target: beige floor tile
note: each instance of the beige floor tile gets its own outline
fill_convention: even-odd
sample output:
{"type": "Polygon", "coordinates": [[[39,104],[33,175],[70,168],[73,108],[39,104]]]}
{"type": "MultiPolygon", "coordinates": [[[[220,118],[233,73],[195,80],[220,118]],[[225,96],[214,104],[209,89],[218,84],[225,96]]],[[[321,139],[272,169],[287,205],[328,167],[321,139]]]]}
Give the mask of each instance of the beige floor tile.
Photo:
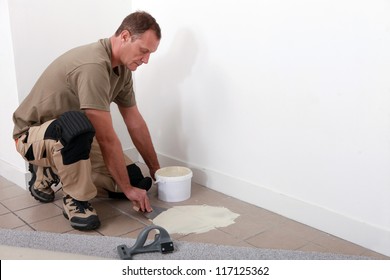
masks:
{"type": "Polygon", "coordinates": [[[390,260],[390,257],[384,255],[370,250],[367,250],[365,251],[360,255],[372,258],[376,260],[390,260]]]}
{"type": "Polygon", "coordinates": [[[3,204],[12,211],[16,211],[34,206],[41,204],[40,202],[36,200],[28,193],[24,194],[26,195],[22,195],[4,200],[2,201],[2,205],[3,204]]]}
{"type": "Polygon", "coordinates": [[[289,235],[282,231],[278,228],[273,228],[248,239],[244,240],[248,243],[256,247],[261,248],[280,249],[295,250],[302,247],[308,243],[308,241],[298,236],[293,235],[289,235]]]}
{"type": "Polygon", "coordinates": [[[317,244],[316,244],[309,242],[309,243],[305,245],[302,247],[298,248],[299,251],[311,252],[315,252],[330,253],[330,250],[327,249],[317,244]]]}
{"type": "Polygon", "coordinates": [[[336,237],[328,234],[325,234],[311,241],[314,243],[326,248],[330,251],[336,253],[352,255],[359,255],[363,254],[366,250],[366,249],[360,246],[355,244],[336,237]]]}
{"type": "Polygon", "coordinates": [[[0,205],[0,215],[1,215],[11,212],[10,210],[5,207],[1,202],[0,205]]]}
{"type": "Polygon", "coordinates": [[[35,231],[31,226],[27,225],[23,225],[23,226],[15,228],[15,230],[26,231],[35,231]]]}
{"type": "Polygon", "coordinates": [[[190,234],[177,239],[183,241],[193,242],[204,243],[209,243],[223,245],[229,245],[238,246],[238,244],[242,241],[228,234],[217,229],[215,229],[205,233],[194,234],[190,234]]]}
{"type": "Polygon", "coordinates": [[[1,215],[0,218],[0,228],[4,228],[11,229],[17,228],[25,225],[25,223],[14,214],[12,213],[6,213],[8,214],[1,215]]]}
{"type": "Polygon", "coordinates": [[[106,203],[121,215],[125,217],[127,217],[144,225],[145,226],[150,225],[151,223],[147,218],[140,213],[135,211],[132,207],[132,205],[129,201],[125,200],[107,200],[106,203]]]}
{"type": "Polygon", "coordinates": [[[129,215],[135,214],[135,212],[132,207],[133,207],[132,203],[129,201],[127,200],[107,199],[103,201],[106,203],[111,207],[117,210],[119,210],[123,213],[125,213],[129,215]]]}
{"type": "Polygon", "coordinates": [[[266,215],[272,213],[264,209],[248,203],[239,200],[231,197],[227,197],[222,201],[224,206],[233,212],[242,215],[246,215],[246,214],[255,216],[264,215],[266,215]]]}
{"type": "Polygon", "coordinates": [[[14,185],[9,185],[9,186],[1,188],[0,189],[0,200],[2,201],[22,195],[24,195],[28,192],[25,190],[24,190],[18,186],[14,185]]]}
{"type": "Polygon", "coordinates": [[[253,220],[254,223],[257,223],[271,229],[272,228],[277,227],[282,225],[288,221],[288,219],[282,216],[264,209],[260,208],[256,209],[258,210],[247,212],[245,215],[249,220],[253,220]]]}
{"type": "Polygon", "coordinates": [[[256,247],[250,244],[245,241],[239,241],[241,242],[237,243],[237,246],[241,247],[245,247],[254,248],[256,247]]]}
{"type": "Polygon", "coordinates": [[[57,233],[63,233],[68,232],[73,230],[73,229],[70,224],[69,220],[67,220],[62,214],[57,216],[50,218],[34,223],[30,223],[30,226],[34,228],[37,231],[41,231],[57,233]]]}
{"type": "Polygon", "coordinates": [[[287,234],[291,234],[297,236],[298,236],[306,240],[311,241],[322,237],[327,235],[327,234],[321,231],[303,224],[292,220],[288,220],[288,221],[284,223],[279,226],[279,229],[287,234]]]}
{"type": "Polygon", "coordinates": [[[9,187],[15,185],[15,184],[1,176],[0,177],[0,189],[9,187]]]}
{"type": "Polygon", "coordinates": [[[52,203],[48,203],[46,204],[40,204],[36,206],[21,210],[15,212],[21,219],[28,223],[34,223],[40,221],[60,215],[62,215],[62,209],[61,209],[54,204],[52,203]]]}
{"type": "Polygon", "coordinates": [[[220,206],[224,206],[223,201],[224,200],[226,199],[226,195],[222,195],[224,194],[218,192],[193,183],[192,186],[192,190],[190,198],[184,201],[180,202],[176,202],[175,205],[199,205],[220,206]]]}
{"type": "Polygon", "coordinates": [[[125,234],[140,228],[144,228],[144,224],[141,223],[137,221],[126,216],[121,215],[119,216],[113,217],[103,220],[101,220],[101,226],[97,231],[103,235],[106,236],[121,236],[125,234]]]}
{"type": "Polygon", "coordinates": [[[247,215],[243,215],[236,218],[235,223],[226,227],[220,228],[220,230],[233,236],[238,239],[243,240],[256,235],[270,229],[270,224],[263,223],[252,218],[247,215]]]}
{"type": "Polygon", "coordinates": [[[122,214],[122,212],[112,206],[109,200],[100,200],[96,199],[98,200],[92,200],[91,203],[98,215],[100,220],[108,219],[108,218],[117,216],[122,214]]]}

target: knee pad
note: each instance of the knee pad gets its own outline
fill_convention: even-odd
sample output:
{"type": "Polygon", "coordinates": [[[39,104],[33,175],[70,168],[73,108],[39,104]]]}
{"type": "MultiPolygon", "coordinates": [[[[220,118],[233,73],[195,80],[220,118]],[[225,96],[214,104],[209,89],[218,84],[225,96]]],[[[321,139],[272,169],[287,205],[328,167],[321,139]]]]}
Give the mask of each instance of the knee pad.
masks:
{"type": "Polygon", "coordinates": [[[78,161],[88,159],[91,148],[91,146],[95,132],[94,128],[86,116],[82,112],[76,111],[70,111],[64,113],[56,120],[51,123],[45,134],[45,138],[51,138],[60,141],[64,147],[61,151],[64,165],[68,165],[78,161]]]}
{"type": "Polygon", "coordinates": [[[57,127],[56,128],[59,139],[64,146],[69,143],[73,142],[74,139],[86,134],[95,134],[94,128],[89,120],[85,115],[85,114],[79,111],[69,111],[64,113],[57,119],[56,123],[57,127]]]}
{"type": "Polygon", "coordinates": [[[89,156],[94,135],[94,133],[84,133],[80,135],[77,135],[79,136],[73,138],[70,142],[67,142],[61,150],[62,159],[64,165],[68,165],[76,162],[81,160],[85,160],[89,158],[89,156]]]}

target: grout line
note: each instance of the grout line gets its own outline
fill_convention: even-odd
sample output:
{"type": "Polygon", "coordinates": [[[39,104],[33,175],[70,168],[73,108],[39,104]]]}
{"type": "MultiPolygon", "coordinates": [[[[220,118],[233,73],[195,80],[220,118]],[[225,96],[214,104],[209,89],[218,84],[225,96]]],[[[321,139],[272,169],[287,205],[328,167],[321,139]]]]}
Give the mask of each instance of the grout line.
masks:
{"type": "Polygon", "coordinates": [[[114,206],[110,204],[105,201],[100,201],[103,203],[107,205],[108,205],[116,210],[122,214],[143,224],[147,226],[150,225],[146,223],[141,219],[140,219],[137,217],[133,215],[129,214],[123,210],[114,206]]]}

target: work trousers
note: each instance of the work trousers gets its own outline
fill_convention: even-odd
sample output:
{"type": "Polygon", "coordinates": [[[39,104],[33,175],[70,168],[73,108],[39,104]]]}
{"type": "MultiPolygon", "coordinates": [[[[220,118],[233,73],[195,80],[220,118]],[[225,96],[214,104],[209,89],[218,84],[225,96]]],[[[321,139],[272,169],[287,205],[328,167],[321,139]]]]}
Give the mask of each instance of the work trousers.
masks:
{"type": "MultiPolygon", "coordinates": [[[[81,201],[87,201],[97,196],[102,197],[107,197],[107,190],[113,192],[121,192],[108,170],[104,162],[102,154],[98,142],[94,136],[88,160],[86,159],[80,160],[70,164],[64,164],[61,151],[64,147],[59,140],[49,139],[45,139],[45,133],[49,125],[55,120],[51,120],[39,126],[30,127],[27,133],[23,135],[16,140],[16,148],[25,160],[34,165],[45,167],[51,167],[58,176],[60,178],[64,193],[69,195],[74,198],[81,201]],[[28,150],[33,150],[33,159],[26,157],[28,150]]],[[[132,161],[124,154],[126,166],[132,164],[132,161]]]]}

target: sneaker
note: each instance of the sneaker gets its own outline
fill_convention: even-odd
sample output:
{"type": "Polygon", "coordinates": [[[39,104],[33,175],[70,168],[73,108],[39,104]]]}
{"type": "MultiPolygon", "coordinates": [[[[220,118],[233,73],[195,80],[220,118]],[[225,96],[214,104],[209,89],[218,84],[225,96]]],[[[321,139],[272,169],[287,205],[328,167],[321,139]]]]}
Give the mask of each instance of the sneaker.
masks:
{"type": "Polygon", "coordinates": [[[146,190],[148,192],[152,185],[152,179],[150,177],[146,177],[144,178],[140,181],[139,181],[137,185],[135,185],[135,187],[146,190]]]}
{"type": "Polygon", "coordinates": [[[152,179],[149,177],[144,177],[140,168],[135,164],[132,164],[127,166],[128,175],[130,180],[131,185],[132,185],[138,188],[143,189],[147,191],[151,188],[152,184],[152,179]]]}
{"type": "Polygon", "coordinates": [[[63,199],[63,215],[69,220],[72,227],[79,230],[90,230],[97,229],[100,225],[100,221],[98,217],[96,212],[88,201],[79,201],[73,198],[66,194],[63,199]]]}
{"type": "Polygon", "coordinates": [[[29,170],[32,174],[32,178],[29,182],[29,190],[32,196],[37,200],[41,202],[46,203],[54,201],[55,195],[53,189],[50,187],[53,185],[58,185],[60,181],[59,177],[56,175],[50,167],[45,167],[37,166],[29,163],[29,170]]]}

